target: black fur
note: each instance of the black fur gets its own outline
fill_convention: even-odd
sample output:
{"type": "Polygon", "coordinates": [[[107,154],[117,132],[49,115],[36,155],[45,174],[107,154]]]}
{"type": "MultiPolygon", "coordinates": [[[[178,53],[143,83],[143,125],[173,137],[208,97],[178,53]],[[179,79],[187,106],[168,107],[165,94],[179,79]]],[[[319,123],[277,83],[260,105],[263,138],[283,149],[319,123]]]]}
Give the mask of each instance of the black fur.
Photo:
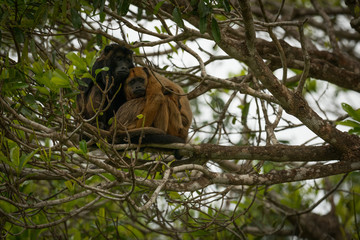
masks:
{"type": "MultiPolygon", "coordinates": [[[[109,99],[113,99],[108,109],[103,114],[99,116],[99,124],[101,128],[106,129],[109,127],[108,122],[114,115],[118,109],[126,100],[122,86],[129,74],[129,70],[134,67],[132,56],[134,52],[124,47],[114,43],[110,45],[106,46],[101,56],[97,59],[92,68],[92,75],[96,80],[96,82],[100,87],[103,90],[113,82],[113,85],[108,92],[107,97],[109,99]],[[96,70],[104,67],[108,67],[109,71],[102,71],[96,75],[96,70]],[[107,78],[109,82],[107,83],[107,78]]],[[[82,96],[83,97],[86,105],[90,93],[94,87],[97,95],[103,93],[98,89],[91,78],[85,78],[81,80],[86,83],[87,86],[81,86],[78,88],[82,91],[83,95],[78,95],[78,103],[82,96]]],[[[104,108],[108,105],[108,101],[106,100],[104,106],[104,108]]]]}
{"type": "Polygon", "coordinates": [[[128,143],[139,144],[141,137],[141,144],[162,144],[181,143],[185,143],[185,140],[179,137],[167,134],[157,134],[153,133],[149,134],[144,133],[142,136],[139,132],[139,134],[131,134],[130,141],[126,137],[122,139],[118,138],[118,143],[128,143]]]}

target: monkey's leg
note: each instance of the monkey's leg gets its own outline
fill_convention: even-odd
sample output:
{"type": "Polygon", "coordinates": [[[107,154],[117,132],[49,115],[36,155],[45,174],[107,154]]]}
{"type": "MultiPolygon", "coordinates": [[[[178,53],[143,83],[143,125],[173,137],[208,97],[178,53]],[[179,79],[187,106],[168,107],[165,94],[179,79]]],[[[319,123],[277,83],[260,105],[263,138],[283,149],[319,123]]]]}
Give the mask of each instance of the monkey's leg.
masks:
{"type": "Polygon", "coordinates": [[[179,134],[183,131],[180,130],[184,129],[182,122],[180,111],[177,104],[174,101],[171,97],[166,96],[167,103],[167,107],[169,112],[169,127],[167,133],[171,135],[180,137],[186,140],[187,136],[187,134],[184,136],[183,134],[179,134]]]}
{"type": "Polygon", "coordinates": [[[169,110],[166,103],[165,103],[161,105],[159,110],[156,116],[155,117],[153,125],[156,128],[158,128],[165,131],[166,132],[168,131],[170,119],[169,120],[170,113],[169,115],[169,110]]]}

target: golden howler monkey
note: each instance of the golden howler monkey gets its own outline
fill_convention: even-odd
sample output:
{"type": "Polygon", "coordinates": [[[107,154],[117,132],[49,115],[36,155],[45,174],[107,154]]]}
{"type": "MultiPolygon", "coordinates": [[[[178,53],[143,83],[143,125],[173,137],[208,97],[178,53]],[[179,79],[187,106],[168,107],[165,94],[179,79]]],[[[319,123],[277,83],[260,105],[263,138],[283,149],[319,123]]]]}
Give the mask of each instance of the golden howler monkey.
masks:
{"type": "Polygon", "coordinates": [[[155,137],[150,134],[145,142],[154,142],[159,143],[160,139],[163,143],[178,142],[185,142],[187,137],[192,118],[189,102],[186,96],[180,96],[184,93],[181,87],[161,75],[153,75],[147,68],[139,67],[131,69],[128,77],[124,85],[124,89],[127,102],[120,107],[116,114],[114,124],[111,129],[112,132],[115,128],[119,131],[138,129],[144,127],[148,129],[152,127],[163,130],[167,135],[161,136],[159,135],[155,137]],[[144,118],[140,119],[136,118],[139,114],[143,114],[144,118]]]}
{"type": "Polygon", "coordinates": [[[92,75],[95,79],[96,84],[92,79],[88,78],[82,79],[86,86],[81,86],[79,87],[82,93],[77,96],[78,113],[79,111],[84,119],[91,119],[99,111],[98,117],[99,127],[103,129],[108,129],[108,122],[110,118],[112,118],[118,109],[126,100],[123,88],[121,87],[129,74],[129,70],[134,67],[133,60],[133,52],[125,47],[115,44],[106,46],[101,56],[97,59],[92,68],[92,75]],[[108,66],[109,71],[102,71],[96,75],[96,70],[100,69],[108,66]],[[104,102],[100,110],[101,104],[103,98],[104,102]]]}

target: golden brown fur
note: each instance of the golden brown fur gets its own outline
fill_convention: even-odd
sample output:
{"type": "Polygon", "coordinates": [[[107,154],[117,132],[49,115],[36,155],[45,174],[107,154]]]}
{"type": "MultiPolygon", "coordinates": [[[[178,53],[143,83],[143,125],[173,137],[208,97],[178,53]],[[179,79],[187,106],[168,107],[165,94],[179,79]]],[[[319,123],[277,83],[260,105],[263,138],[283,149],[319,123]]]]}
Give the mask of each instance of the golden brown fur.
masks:
{"type": "MultiPolygon", "coordinates": [[[[173,82],[167,78],[157,73],[154,73],[156,80],[160,81],[164,87],[166,93],[167,89],[171,90],[176,93],[172,93],[168,94],[165,93],[166,98],[169,99],[168,104],[171,104],[171,102],[179,108],[180,108],[180,113],[182,126],[183,127],[178,129],[179,135],[181,137],[186,139],[188,135],[188,133],[192,120],[192,112],[191,110],[189,101],[182,88],[177,84],[173,82]]],[[[176,111],[172,112],[170,112],[170,115],[176,114],[176,111]]],[[[177,108],[171,107],[168,108],[171,109],[175,110],[177,108]]],[[[176,122],[169,121],[171,125],[172,123],[177,124],[176,122]]],[[[171,117],[172,120],[176,119],[175,117],[171,117]]],[[[172,129],[176,129],[177,128],[169,127],[172,129]]]]}

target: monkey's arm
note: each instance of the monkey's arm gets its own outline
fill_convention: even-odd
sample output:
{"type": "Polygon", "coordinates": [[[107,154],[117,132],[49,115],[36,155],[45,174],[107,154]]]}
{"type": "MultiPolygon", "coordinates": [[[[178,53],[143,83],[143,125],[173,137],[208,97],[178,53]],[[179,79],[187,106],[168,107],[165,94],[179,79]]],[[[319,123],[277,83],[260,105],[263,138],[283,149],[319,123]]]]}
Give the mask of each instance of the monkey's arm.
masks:
{"type": "Polygon", "coordinates": [[[182,88],[177,84],[173,82],[169,79],[155,72],[154,74],[156,79],[160,81],[165,87],[165,91],[167,87],[168,88],[179,94],[181,107],[180,110],[182,121],[182,123],[185,129],[185,131],[188,131],[190,127],[192,120],[192,112],[191,110],[189,101],[182,88]]]}
{"type": "Polygon", "coordinates": [[[162,116],[163,119],[155,124],[157,128],[158,128],[166,132],[168,128],[169,121],[168,114],[165,97],[163,93],[161,84],[151,75],[148,78],[148,82],[146,90],[146,101],[143,113],[145,119],[139,119],[136,126],[137,128],[154,126],[154,122],[157,116],[162,116]]]}
{"type": "Polygon", "coordinates": [[[167,131],[168,125],[168,115],[167,108],[165,104],[165,99],[164,95],[160,92],[159,93],[148,95],[146,97],[146,101],[143,113],[142,114],[144,115],[144,119],[139,119],[136,126],[137,128],[146,127],[150,127],[155,123],[155,124],[157,128],[159,128],[163,130],[163,131],[167,131]],[[162,119],[159,119],[160,121],[155,122],[155,120],[160,114],[162,117],[162,119]]]}

